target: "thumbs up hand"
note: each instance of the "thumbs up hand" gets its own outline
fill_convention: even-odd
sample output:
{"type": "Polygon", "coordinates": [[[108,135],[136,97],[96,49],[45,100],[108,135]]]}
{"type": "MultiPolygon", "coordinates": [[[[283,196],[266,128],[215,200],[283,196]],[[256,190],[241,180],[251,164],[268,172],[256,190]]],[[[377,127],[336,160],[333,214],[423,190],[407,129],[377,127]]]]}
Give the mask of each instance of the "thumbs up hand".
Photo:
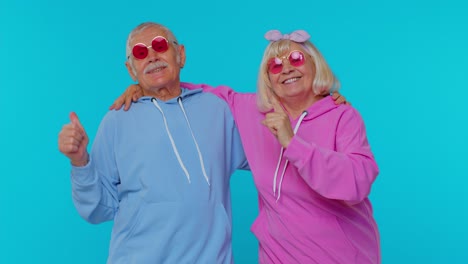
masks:
{"type": "Polygon", "coordinates": [[[85,166],[88,162],[89,156],[87,151],[87,147],[89,140],[87,135],[77,116],[74,112],[70,112],[70,123],[63,126],[59,134],[58,141],[59,151],[69,158],[73,166],[85,166]]]}
{"type": "Polygon", "coordinates": [[[266,126],[270,131],[277,139],[281,145],[285,148],[288,146],[291,140],[294,135],[289,118],[289,117],[281,105],[277,98],[273,95],[270,99],[273,106],[274,111],[266,114],[265,118],[261,123],[266,126]]]}

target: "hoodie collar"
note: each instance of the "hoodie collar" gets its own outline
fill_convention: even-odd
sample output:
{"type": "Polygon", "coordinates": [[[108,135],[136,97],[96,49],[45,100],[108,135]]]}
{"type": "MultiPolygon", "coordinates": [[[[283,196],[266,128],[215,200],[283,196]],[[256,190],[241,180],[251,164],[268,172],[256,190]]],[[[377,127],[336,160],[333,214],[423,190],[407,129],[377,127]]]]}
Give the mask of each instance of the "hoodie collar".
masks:
{"type": "MultiPolygon", "coordinates": [[[[190,97],[195,94],[201,93],[203,91],[200,87],[200,89],[188,89],[181,86],[181,89],[182,91],[180,95],[171,99],[166,101],[162,101],[158,100],[158,102],[162,103],[171,104],[178,103],[178,98],[182,98],[182,100],[184,100],[190,97]]],[[[154,97],[148,96],[144,96],[140,98],[139,97],[138,102],[145,102],[152,101],[150,100],[154,97]]]]}

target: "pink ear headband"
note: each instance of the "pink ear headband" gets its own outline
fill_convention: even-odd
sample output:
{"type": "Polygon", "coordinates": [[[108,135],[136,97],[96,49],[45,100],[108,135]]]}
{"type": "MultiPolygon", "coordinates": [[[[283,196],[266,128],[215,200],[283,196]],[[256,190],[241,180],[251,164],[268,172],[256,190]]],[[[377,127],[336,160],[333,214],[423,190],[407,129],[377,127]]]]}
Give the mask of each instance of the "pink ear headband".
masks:
{"type": "Polygon", "coordinates": [[[302,30],[298,30],[294,31],[290,34],[282,34],[280,31],[276,30],[270,30],[264,35],[266,39],[270,41],[271,42],[275,42],[279,40],[284,39],[290,40],[299,43],[303,43],[308,40],[309,40],[310,36],[306,31],[302,30]]]}

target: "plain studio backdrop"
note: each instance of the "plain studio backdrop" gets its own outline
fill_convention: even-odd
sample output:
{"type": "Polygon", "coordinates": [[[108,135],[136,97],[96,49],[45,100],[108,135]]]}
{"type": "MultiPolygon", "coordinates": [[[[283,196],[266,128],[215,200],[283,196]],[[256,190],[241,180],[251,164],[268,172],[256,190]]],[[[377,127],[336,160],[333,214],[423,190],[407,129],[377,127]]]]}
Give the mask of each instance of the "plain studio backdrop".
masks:
{"type": "MultiPolygon", "coordinates": [[[[467,5],[462,0],[416,1],[406,0],[380,1],[310,0],[288,1],[115,1],[1,0],[0,5],[0,87],[1,91],[0,110],[0,263],[90,263],[105,263],[112,223],[92,225],[82,220],[75,210],[71,198],[69,161],[58,152],[57,135],[72,110],[77,112],[92,142],[99,124],[112,102],[132,82],[124,66],[127,34],[139,23],[147,21],[159,22],[169,27],[186,47],[187,62],[182,72],[182,81],[215,85],[228,85],[241,92],[255,92],[258,65],[267,42],[263,36],[267,30],[276,29],[286,33],[298,29],[306,29],[342,83],[341,92],[359,111],[364,119],[370,143],[381,171],[374,185],[370,196],[380,231],[383,263],[464,263],[468,258],[467,137],[468,133],[467,88],[467,5]]],[[[236,263],[257,263],[258,244],[249,229],[258,212],[256,191],[250,173],[238,172],[232,177],[233,219],[233,244],[236,263]]]]}

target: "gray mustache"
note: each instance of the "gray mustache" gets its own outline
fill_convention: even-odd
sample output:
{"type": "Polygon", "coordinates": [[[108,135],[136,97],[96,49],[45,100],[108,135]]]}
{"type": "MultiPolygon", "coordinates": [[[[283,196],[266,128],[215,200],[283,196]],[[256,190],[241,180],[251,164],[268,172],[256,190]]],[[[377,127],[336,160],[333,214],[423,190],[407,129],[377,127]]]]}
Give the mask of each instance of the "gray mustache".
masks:
{"type": "Polygon", "coordinates": [[[168,63],[161,61],[157,61],[152,63],[151,63],[145,67],[144,72],[145,74],[151,71],[161,67],[167,67],[168,65],[168,63]]]}

